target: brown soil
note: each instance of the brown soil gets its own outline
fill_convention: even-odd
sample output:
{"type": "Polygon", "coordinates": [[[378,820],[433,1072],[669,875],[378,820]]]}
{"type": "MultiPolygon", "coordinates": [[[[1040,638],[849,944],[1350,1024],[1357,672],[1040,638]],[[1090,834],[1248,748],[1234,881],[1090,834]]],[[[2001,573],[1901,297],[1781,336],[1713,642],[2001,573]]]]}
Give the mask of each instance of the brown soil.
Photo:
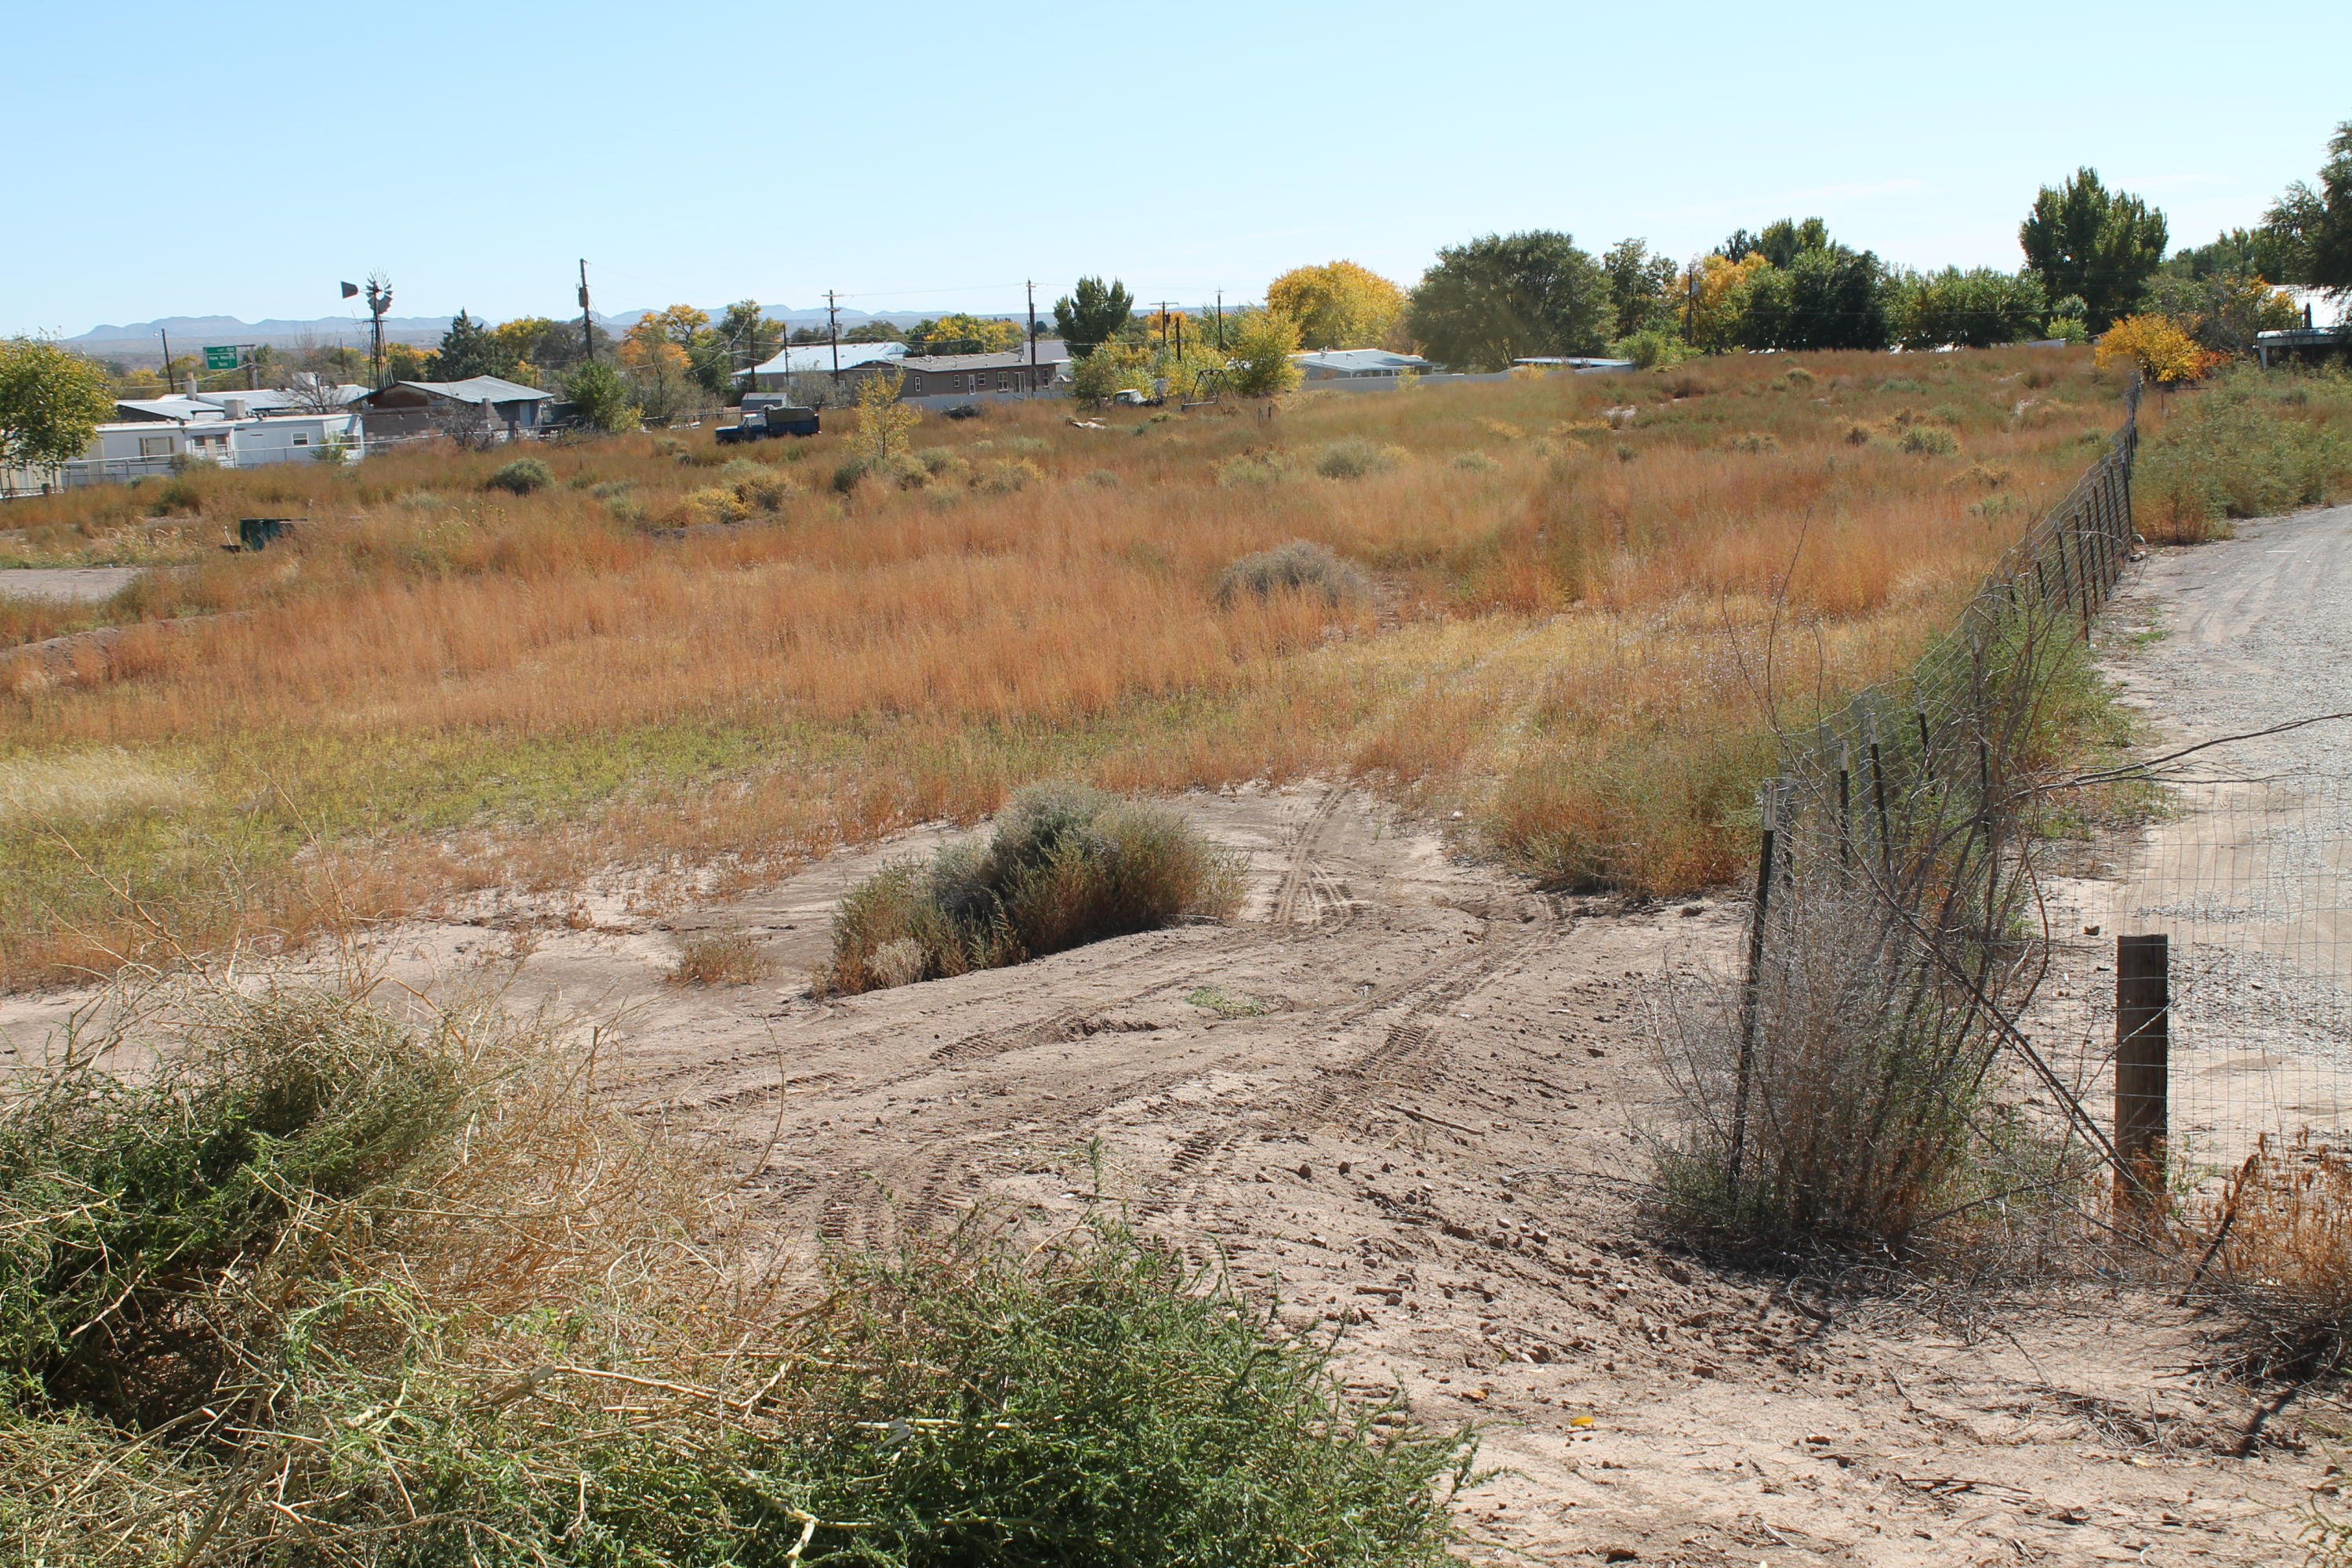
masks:
{"type": "MultiPolygon", "coordinates": [[[[936,834],[830,858],[770,892],[661,923],[594,902],[529,923],[416,924],[389,935],[377,952],[398,980],[443,990],[483,983],[607,1026],[604,1082],[668,1123],[710,1141],[771,1195],[780,1234],[804,1249],[876,1245],[986,1200],[1053,1221],[1113,1204],[1303,1324],[1339,1332],[1353,1384],[1367,1394],[1402,1386],[1427,1419],[1481,1423],[1488,1461],[1509,1468],[1464,1500],[1473,1561],[1712,1564],[2272,1563],[2294,1560],[2295,1509],[2324,1468],[2293,1420],[2198,1373],[2207,1324],[2145,1292],[2064,1287],[2000,1297],[1958,1289],[1866,1300],[1712,1268],[1659,1248],[1638,1216],[1645,1132],[1664,1092],[1648,1023],[1664,978],[1704,973],[1736,953],[1742,910],[1721,903],[1629,910],[1542,897],[1449,855],[1440,836],[1340,790],[1192,797],[1192,818],[1251,857],[1254,895],[1241,920],[1121,939],[1012,969],[828,1002],[806,992],[834,899],[887,854],[926,848],[936,834]],[[683,943],[715,930],[748,933],[776,964],[776,982],[699,990],[664,984],[683,943]]],[[[10,1001],[0,1017],[25,1049],[75,998],[10,1001]]]]}

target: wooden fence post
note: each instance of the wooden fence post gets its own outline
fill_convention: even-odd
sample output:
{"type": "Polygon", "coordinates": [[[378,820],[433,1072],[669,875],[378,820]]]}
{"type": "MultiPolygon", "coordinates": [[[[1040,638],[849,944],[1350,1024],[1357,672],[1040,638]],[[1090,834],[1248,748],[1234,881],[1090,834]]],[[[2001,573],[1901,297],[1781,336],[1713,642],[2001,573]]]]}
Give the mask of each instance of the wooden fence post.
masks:
{"type": "Polygon", "coordinates": [[[1750,1096],[1769,901],[1778,858],[1778,833],[1782,788],[1781,780],[1768,781],[1759,794],[1761,826],[1758,877],[1753,904],[1738,1034],[1734,1110],[1728,1163],[1728,1182],[1736,1193],[1742,1175],[1750,1096]]]}
{"type": "Polygon", "coordinates": [[[2148,1208],[2164,1189],[2168,1118],[2168,937],[2158,934],[2116,937],[2116,1050],[2114,1142],[2118,1161],[2117,1193],[2119,1206],[2148,1208]]]}

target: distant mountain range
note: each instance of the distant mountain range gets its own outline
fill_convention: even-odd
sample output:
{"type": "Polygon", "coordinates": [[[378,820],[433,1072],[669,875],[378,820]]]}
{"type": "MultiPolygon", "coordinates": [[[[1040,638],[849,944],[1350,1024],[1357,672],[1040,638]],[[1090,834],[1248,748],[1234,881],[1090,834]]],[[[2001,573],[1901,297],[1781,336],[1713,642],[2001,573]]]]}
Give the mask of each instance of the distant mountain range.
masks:
{"type": "MultiPolygon", "coordinates": [[[[253,322],[218,315],[166,317],[152,321],[100,325],[63,342],[93,356],[161,363],[161,334],[169,334],[175,356],[211,345],[268,343],[282,346],[309,342],[365,344],[370,331],[366,317],[334,316],[303,320],[267,319],[253,322]]],[[[386,316],[384,322],[386,341],[431,345],[437,342],[449,325],[447,317],[386,316]]],[[[876,315],[843,308],[838,318],[843,331],[877,320],[905,327],[944,312],[939,311],[890,312],[876,315]]],[[[770,310],[771,316],[793,327],[822,326],[828,317],[823,309],[770,310]]],[[[622,331],[654,311],[643,308],[609,315],[592,311],[595,321],[612,331],[622,331]]],[[[723,306],[708,310],[716,321],[723,306]]]]}

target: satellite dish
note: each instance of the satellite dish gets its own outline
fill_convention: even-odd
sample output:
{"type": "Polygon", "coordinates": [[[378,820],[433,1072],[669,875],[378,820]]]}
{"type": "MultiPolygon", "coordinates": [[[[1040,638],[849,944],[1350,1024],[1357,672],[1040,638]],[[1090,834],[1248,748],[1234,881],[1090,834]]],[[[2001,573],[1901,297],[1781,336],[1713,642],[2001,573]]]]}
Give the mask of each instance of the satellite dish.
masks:
{"type": "Polygon", "coordinates": [[[360,289],[358,286],[348,281],[344,281],[340,284],[341,297],[347,299],[354,297],[360,293],[360,289]]]}

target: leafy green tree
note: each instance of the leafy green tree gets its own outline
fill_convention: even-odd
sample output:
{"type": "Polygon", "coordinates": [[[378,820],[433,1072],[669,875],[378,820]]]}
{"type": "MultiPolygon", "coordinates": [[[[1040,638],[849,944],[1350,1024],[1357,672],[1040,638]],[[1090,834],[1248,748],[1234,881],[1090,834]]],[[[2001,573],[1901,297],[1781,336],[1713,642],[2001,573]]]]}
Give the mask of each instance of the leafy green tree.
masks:
{"type": "Polygon", "coordinates": [[[1738,331],[1742,345],[1751,349],[1879,349],[1887,345],[1888,332],[1881,264],[1874,253],[1835,246],[1798,251],[1786,267],[1769,266],[1750,283],[1738,331]]]}
{"type": "Polygon", "coordinates": [[[1892,338],[1906,349],[1922,350],[1944,346],[1987,347],[2034,338],[2041,331],[2051,310],[2038,275],[2027,270],[2012,274],[1988,268],[1966,269],[1948,268],[1934,273],[1906,273],[1890,279],[1887,310],[1892,338]]]}
{"type": "Polygon", "coordinates": [[[2089,330],[2097,333],[2140,306],[2167,248],[2168,232],[2165,216],[2128,193],[2107,191],[2095,171],[2084,166],[2059,187],[2042,187],[2019,233],[2028,267],[2040,276],[2045,290],[2052,298],[2075,294],[2086,302],[2089,330]]]}
{"type": "Polygon", "coordinates": [[[1052,310],[1056,331],[1068,344],[1074,356],[1082,358],[1118,335],[1129,324],[1133,310],[1133,300],[1122,281],[1081,277],[1071,294],[1057,300],[1052,310]]]}
{"type": "Polygon", "coordinates": [[[1751,254],[1761,254],[1772,267],[1785,268],[1792,265],[1799,255],[1810,250],[1824,250],[1833,247],[1823,219],[1816,216],[1801,221],[1786,218],[1767,226],[1759,234],[1751,234],[1744,228],[1736,231],[1717,249],[1717,253],[1736,263],[1751,254]]]}
{"type": "Polygon", "coordinates": [[[1249,312],[1237,327],[1228,321],[1228,338],[1233,353],[1231,384],[1234,391],[1244,396],[1272,397],[1297,386],[1304,374],[1292,356],[1297,350],[1300,331],[1296,321],[1277,310],[1264,310],[1249,312]]]}
{"type": "Polygon", "coordinates": [[[0,341],[0,467],[44,467],[80,458],[95,437],[97,426],[114,416],[114,396],[104,367],[47,339],[21,336],[0,341]]]}
{"type": "Polygon", "coordinates": [[[640,411],[630,399],[626,384],[618,370],[606,360],[594,360],[577,364],[563,379],[562,390],[582,423],[593,429],[609,432],[635,428],[640,421],[640,411]]]}
{"type": "Polygon", "coordinates": [[[1679,331],[1679,301],[1669,297],[1680,269],[1671,258],[1653,253],[1643,239],[1630,237],[1611,248],[1601,260],[1609,280],[1614,337],[1624,337],[1645,330],[1679,331]]]}
{"type": "Polygon", "coordinates": [[[436,378],[445,381],[457,381],[481,375],[511,377],[518,364],[513,352],[482,321],[472,318],[462,309],[442,338],[437,355],[436,378]]]}
{"type": "Polygon", "coordinates": [[[1603,349],[1615,320],[1608,275],[1567,233],[1538,230],[1507,236],[1490,235],[1444,250],[1412,294],[1406,329],[1433,359],[1457,369],[1502,370],[1524,356],[1597,353],[1603,349]]]}
{"type": "Polygon", "coordinates": [[[2315,194],[2302,186],[2292,188],[2302,192],[2296,223],[2308,246],[2301,280],[2336,291],[2352,290],[2352,121],[2341,122],[2328,143],[2329,158],[2320,170],[2320,190],[2315,194]]]}

